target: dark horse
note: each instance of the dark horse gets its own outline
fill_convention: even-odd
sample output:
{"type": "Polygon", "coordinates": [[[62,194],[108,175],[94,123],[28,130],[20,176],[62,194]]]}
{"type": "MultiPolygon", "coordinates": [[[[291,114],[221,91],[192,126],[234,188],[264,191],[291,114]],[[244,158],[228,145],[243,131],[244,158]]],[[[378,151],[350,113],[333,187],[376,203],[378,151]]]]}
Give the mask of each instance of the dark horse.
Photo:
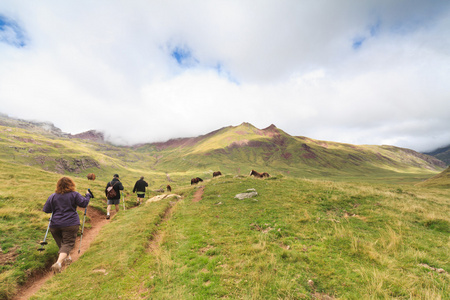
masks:
{"type": "Polygon", "coordinates": [[[166,188],[168,192],[171,192],[172,190],[170,185],[167,185],[166,188]]]}
{"type": "Polygon", "coordinates": [[[219,176],[223,174],[219,171],[216,172],[213,172],[213,177],[219,176]]]}
{"type": "Polygon", "coordinates": [[[262,178],[269,177],[271,176],[267,173],[266,172],[260,173],[254,170],[251,171],[249,176],[253,176],[252,175],[258,178],[262,178]]]}
{"type": "Polygon", "coordinates": [[[191,181],[191,185],[196,184],[199,182],[203,182],[203,180],[201,178],[197,177],[196,178],[192,178],[191,181]]]}

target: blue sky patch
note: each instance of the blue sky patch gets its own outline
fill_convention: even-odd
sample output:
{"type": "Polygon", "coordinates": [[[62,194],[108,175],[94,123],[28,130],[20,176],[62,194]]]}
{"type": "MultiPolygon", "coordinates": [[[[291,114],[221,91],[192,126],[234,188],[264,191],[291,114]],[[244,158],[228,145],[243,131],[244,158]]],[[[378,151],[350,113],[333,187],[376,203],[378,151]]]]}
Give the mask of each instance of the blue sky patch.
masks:
{"type": "Polygon", "coordinates": [[[236,84],[239,84],[238,80],[232,76],[230,72],[224,67],[222,63],[219,62],[215,65],[201,63],[197,58],[195,58],[192,52],[189,47],[185,46],[177,46],[173,48],[169,46],[170,55],[176,62],[179,66],[185,69],[190,68],[195,68],[212,69],[216,71],[219,76],[227,79],[227,80],[236,84]]]}
{"type": "Polygon", "coordinates": [[[171,52],[171,56],[175,59],[180,66],[186,67],[190,67],[194,65],[198,64],[198,60],[193,57],[192,53],[189,48],[183,47],[175,47],[171,52]]]}
{"type": "Polygon", "coordinates": [[[352,48],[355,49],[355,50],[360,48],[366,39],[365,37],[358,37],[353,39],[352,48]]]}
{"type": "Polygon", "coordinates": [[[215,69],[219,75],[219,76],[224,77],[229,81],[238,85],[240,84],[238,80],[232,76],[230,72],[225,69],[221,63],[217,63],[217,65],[212,69],[215,69]]]}
{"type": "Polygon", "coordinates": [[[378,20],[376,22],[366,27],[366,33],[363,34],[355,37],[352,41],[352,47],[355,51],[356,50],[362,47],[365,42],[370,38],[373,38],[379,35],[381,26],[381,22],[382,21],[378,20]]]}
{"type": "Polygon", "coordinates": [[[20,48],[24,47],[26,45],[25,41],[25,37],[23,29],[14,21],[9,19],[1,14],[0,16],[0,42],[1,42],[20,48]]]}

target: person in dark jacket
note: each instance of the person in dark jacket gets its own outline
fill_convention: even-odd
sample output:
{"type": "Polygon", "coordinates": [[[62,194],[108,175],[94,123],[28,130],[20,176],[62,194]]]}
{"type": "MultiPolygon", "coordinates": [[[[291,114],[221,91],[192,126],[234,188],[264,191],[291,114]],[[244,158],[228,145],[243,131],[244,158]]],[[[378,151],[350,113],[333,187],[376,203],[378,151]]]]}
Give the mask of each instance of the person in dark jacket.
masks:
{"type": "Polygon", "coordinates": [[[137,205],[140,205],[143,198],[145,197],[146,187],[148,187],[148,183],[145,181],[143,175],[135,184],[134,188],[133,189],[133,193],[135,193],[136,191],[137,197],[137,205]]]}
{"type": "Polygon", "coordinates": [[[119,210],[120,198],[120,191],[125,189],[119,179],[119,175],[118,174],[114,174],[112,182],[108,182],[108,183],[105,189],[105,194],[107,198],[107,214],[106,219],[110,219],[110,213],[112,204],[113,205],[115,205],[116,212],[120,211],[119,210]],[[116,192],[116,196],[111,198],[108,198],[108,192],[107,190],[111,185],[116,192]]]}
{"type": "Polygon", "coordinates": [[[73,180],[68,177],[63,177],[58,180],[56,187],[56,190],[47,200],[42,210],[47,213],[52,213],[50,224],[50,231],[55,241],[59,248],[59,255],[56,263],[51,266],[52,270],[56,273],[60,273],[63,264],[69,265],[72,260],[70,254],[71,250],[74,248],[76,239],[80,224],[80,220],[77,211],[77,207],[86,208],[90,202],[91,196],[89,190],[84,197],[79,193],[75,191],[76,186],[73,180]]]}

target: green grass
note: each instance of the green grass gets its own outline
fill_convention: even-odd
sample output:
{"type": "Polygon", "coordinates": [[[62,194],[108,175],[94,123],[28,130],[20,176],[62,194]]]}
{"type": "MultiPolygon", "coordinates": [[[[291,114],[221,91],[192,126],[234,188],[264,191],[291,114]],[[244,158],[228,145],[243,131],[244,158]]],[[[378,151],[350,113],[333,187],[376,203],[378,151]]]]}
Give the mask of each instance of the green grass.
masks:
{"type": "Polygon", "coordinates": [[[117,299],[121,297],[125,299],[135,298],[137,285],[141,278],[148,275],[145,266],[151,262],[146,248],[152,237],[157,230],[165,211],[170,207],[170,201],[157,202],[131,210],[123,211],[116,215],[108,225],[103,228],[101,234],[82,257],[74,263],[63,273],[57,275],[36,294],[32,299],[103,299],[112,298],[117,299]]]}
{"type": "Polygon", "coordinates": [[[245,177],[235,178],[226,176],[207,182],[203,199],[197,203],[192,202],[193,188],[186,191],[185,198],[176,205],[171,217],[157,227],[163,236],[161,246],[152,252],[146,248],[168,202],[154,203],[126,212],[109,225],[79,263],[54,278],[34,299],[100,298],[151,299],[215,299],[220,298],[243,299],[308,299],[317,294],[346,299],[394,298],[405,299],[445,299],[450,297],[448,274],[439,274],[424,268],[420,263],[450,271],[448,229],[450,210],[447,193],[437,194],[419,189],[382,185],[366,185],[280,177],[267,180],[261,180],[245,177]],[[236,200],[233,196],[253,187],[259,194],[256,198],[236,200]],[[104,269],[108,274],[94,273],[98,269],[104,269]],[[315,282],[312,286],[308,284],[309,279],[315,282]]]}
{"type": "MultiPolygon", "coordinates": [[[[40,248],[39,241],[43,240],[48,223],[49,215],[42,212],[42,208],[48,197],[55,190],[57,180],[62,176],[56,174],[26,166],[9,163],[0,160],[0,179],[2,186],[0,193],[0,245],[2,254],[15,256],[14,260],[9,260],[4,264],[0,265],[0,281],[4,284],[0,285],[0,299],[15,292],[18,284],[23,283],[29,275],[44,267],[49,261],[54,259],[58,248],[51,242],[44,252],[39,252],[35,249],[40,248]]],[[[75,179],[79,191],[84,194],[89,186],[98,191],[98,185],[90,183],[85,179],[75,179]]],[[[104,207],[100,197],[91,201],[91,206],[98,208],[104,207]]]]}
{"type": "Polygon", "coordinates": [[[204,137],[196,146],[160,150],[150,145],[134,148],[121,147],[47,135],[21,129],[0,126],[0,242],[2,263],[0,267],[0,298],[10,299],[31,274],[47,268],[56,258],[57,249],[51,236],[44,252],[36,251],[48,225],[48,215],[42,212],[43,204],[55,188],[57,180],[64,175],[73,177],[81,194],[89,187],[97,197],[89,204],[104,213],[106,209],[104,189],[114,173],[119,173],[125,189],[127,207],[132,208],[135,197],[132,191],[135,181],[144,175],[149,184],[149,197],[161,194],[154,191],[170,183],[174,192],[185,196],[174,207],[171,217],[163,223],[162,216],[169,206],[169,201],[154,203],[121,213],[103,229],[91,248],[75,263],[63,273],[53,278],[34,298],[41,299],[93,298],[152,299],[180,298],[185,299],[225,298],[240,299],[293,299],[331,296],[344,299],[396,298],[444,299],[449,297],[449,275],[429,270],[420,264],[449,271],[449,240],[450,210],[447,172],[440,174],[433,180],[414,186],[442,170],[430,170],[425,162],[396,147],[356,146],[288,136],[282,132],[275,145],[270,136],[248,124],[236,127],[225,128],[213,135],[204,137]],[[206,188],[201,203],[192,203],[195,187],[190,186],[190,178],[203,177],[206,188]],[[256,188],[258,197],[244,200],[236,200],[233,196],[250,188],[256,188]],[[264,181],[248,177],[251,169],[269,172],[272,176],[264,181]],[[162,238],[161,246],[148,250],[156,231],[162,238]],[[95,173],[98,177],[93,183],[85,178],[88,173],[95,173]],[[250,142],[249,147],[234,147],[233,142],[250,142]],[[219,170],[226,176],[212,179],[212,172],[219,170]],[[318,156],[313,160],[307,154],[312,151],[318,156]]]}
{"type": "Polygon", "coordinates": [[[424,181],[417,184],[419,186],[424,187],[428,187],[441,188],[448,189],[450,186],[450,167],[447,168],[447,169],[440,173],[424,181]]]}

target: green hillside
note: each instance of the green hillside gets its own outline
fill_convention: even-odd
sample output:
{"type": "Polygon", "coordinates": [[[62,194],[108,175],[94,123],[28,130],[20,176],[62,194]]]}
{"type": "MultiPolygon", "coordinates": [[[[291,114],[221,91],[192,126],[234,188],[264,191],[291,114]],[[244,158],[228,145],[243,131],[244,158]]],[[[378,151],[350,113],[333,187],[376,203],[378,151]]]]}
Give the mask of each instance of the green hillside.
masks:
{"type": "Polygon", "coordinates": [[[450,210],[447,196],[434,194],[414,188],[399,189],[393,186],[369,185],[276,177],[264,180],[245,177],[224,176],[207,182],[201,202],[192,202],[195,187],[185,193],[183,200],[170,203],[169,200],[148,204],[118,215],[102,232],[95,243],[82,258],[61,274],[56,276],[41,289],[33,299],[173,299],[216,299],[220,298],[241,299],[444,299],[450,297],[449,283],[448,238],[450,231],[450,210]],[[241,201],[233,197],[249,189],[257,190],[258,196],[241,201]],[[170,206],[172,211],[165,218],[161,217],[170,206]]]}
{"type": "Polygon", "coordinates": [[[135,148],[142,153],[150,153],[157,158],[154,168],[176,170],[196,169],[200,171],[220,169],[229,174],[244,175],[253,169],[271,173],[297,177],[320,178],[326,177],[335,180],[349,179],[364,180],[393,180],[400,175],[403,179],[407,173],[415,180],[421,178],[425,179],[444,169],[445,163],[434,158],[411,150],[392,146],[354,145],[332,142],[315,140],[310,138],[291,136],[274,126],[261,130],[247,123],[236,126],[230,126],[197,138],[172,140],[165,143],[148,144],[135,148]]]}
{"type": "Polygon", "coordinates": [[[447,168],[447,169],[440,173],[428,179],[423,182],[417,184],[418,186],[427,187],[450,188],[450,167],[447,168]]]}
{"type": "MultiPolygon", "coordinates": [[[[438,174],[443,170],[442,162],[411,150],[390,146],[358,146],[290,136],[274,126],[261,130],[247,123],[237,126],[226,127],[203,136],[131,147],[121,147],[68,136],[54,128],[50,130],[23,122],[0,125],[0,273],[0,298],[11,299],[22,284],[54,262],[58,250],[51,237],[44,253],[36,251],[48,225],[48,215],[42,212],[43,203],[55,188],[56,182],[63,174],[74,178],[80,193],[90,187],[96,197],[89,205],[105,214],[104,188],[114,173],[119,173],[125,189],[127,211],[122,211],[105,226],[87,252],[64,272],[54,277],[35,295],[35,299],[107,298],[138,299],[164,299],[176,297],[183,299],[227,298],[288,299],[331,297],[340,298],[403,298],[444,299],[449,297],[449,247],[448,243],[450,207],[448,190],[413,185],[438,174]],[[134,207],[133,184],[142,175],[150,183],[148,197],[161,194],[155,190],[170,184],[175,192],[183,197],[181,201],[165,200],[134,207]],[[205,192],[200,202],[192,202],[197,187],[190,185],[190,178],[197,176],[204,178],[205,192]],[[254,198],[238,200],[233,196],[253,188],[260,194],[254,198]],[[271,177],[263,180],[247,176],[251,169],[270,173],[271,177]],[[212,179],[212,171],[221,170],[224,176],[212,179]],[[97,178],[94,182],[86,180],[87,173],[95,173],[97,178]]],[[[91,225],[88,215],[87,228],[91,225]]]]}

